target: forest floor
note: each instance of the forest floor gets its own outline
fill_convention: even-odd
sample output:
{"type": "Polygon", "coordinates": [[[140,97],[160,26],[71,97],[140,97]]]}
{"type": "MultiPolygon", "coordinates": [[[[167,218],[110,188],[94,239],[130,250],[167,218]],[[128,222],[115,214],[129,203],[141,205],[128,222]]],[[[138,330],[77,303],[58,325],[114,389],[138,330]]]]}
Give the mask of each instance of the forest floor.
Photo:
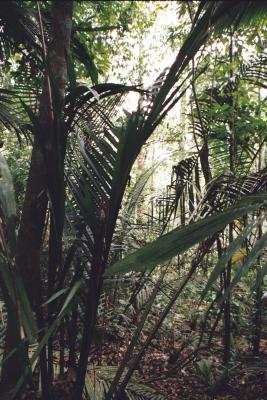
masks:
{"type": "MultiPolygon", "coordinates": [[[[195,365],[195,360],[190,362],[182,368],[179,367],[179,362],[177,359],[177,364],[171,364],[167,361],[170,359],[170,352],[166,352],[166,344],[160,341],[154,340],[154,344],[149,348],[141,362],[136,375],[136,380],[144,382],[167,396],[167,400],[209,400],[213,399],[224,400],[267,400],[267,345],[262,341],[261,352],[260,356],[255,358],[251,356],[251,352],[248,346],[243,346],[242,352],[239,351],[233,371],[228,380],[222,380],[218,379],[218,372],[210,375],[211,385],[203,383],[197,373],[195,365]],[[260,364],[265,364],[265,370],[259,370],[254,367],[260,364]],[[216,385],[213,383],[216,376],[216,385]],[[161,351],[164,347],[165,351],[161,351]]],[[[118,365],[121,360],[126,349],[126,345],[119,345],[113,342],[104,344],[92,356],[90,361],[95,365],[118,365]]],[[[211,358],[218,360],[221,356],[221,341],[216,347],[205,352],[204,359],[209,353],[211,358]]],[[[187,357],[186,350],[183,350],[182,364],[187,357]]],[[[242,341],[242,336],[238,341],[242,341]]]]}
{"type": "MultiPolygon", "coordinates": [[[[155,339],[143,358],[134,376],[134,380],[145,383],[165,395],[167,400],[267,400],[267,341],[262,340],[261,347],[261,354],[257,357],[251,357],[251,350],[248,345],[244,345],[245,337],[234,338],[239,349],[232,372],[227,380],[218,378],[222,373],[220,361],[222,357],[222,341],[218,336],[212,349],[207,349],[198,355],[198,359],[213,359],[214,367],[211,373],[207,374],[207,378],[204,384],[196,369],[196,360],[188,361],[192,352],[190,346],[184,349],[177,361],[170,363],[173,352],[163,339],[155,339]],[[255,367],[261,365],[261,371],[255,367]]],[[[94,375],[96,367],[118,366],[122,360],[130,339],[127,335],[121,340],[104,340],[102,344],[98,343],[92,352],[89,361],[90,368],[94,375]]],[[[72,383],[64,376],[57,379],[55,387],[55,398],[67,400],[71,398],[71,391],[72,383]]],[[[19,400],[40,400],[41,396],[30,390],[23,393],[19,400]]]]}

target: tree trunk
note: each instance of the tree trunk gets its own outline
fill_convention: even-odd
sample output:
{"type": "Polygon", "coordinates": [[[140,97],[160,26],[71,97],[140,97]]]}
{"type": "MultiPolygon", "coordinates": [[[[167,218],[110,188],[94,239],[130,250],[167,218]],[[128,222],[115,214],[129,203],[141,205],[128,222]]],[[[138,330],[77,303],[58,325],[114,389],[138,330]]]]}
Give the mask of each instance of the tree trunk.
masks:
{"type": "MultiPolygon", "coordinates": [[[[48,77],[46,75],[39,110],[39,120],[41,127],[41,131],[34,141],[27,185],[17,242],[15,262],[17,268],[23,279],[33,310],[37,310],[40,300],[40,291],[41,287],[40,276],[40,255],[48,201],[47,192],[51,190],[52,169],[58,162],[58,145],[56,141],[60,139],[64,149],[65,138],[63,131],[60,138],[56,138],[54,134],[54,122],[52,104],[48,77]],[[45,161],[49,159],[49,164],[45,161]]],[[[52,9],[52,39],[48,51],[47,60],[57,88],[59,101],[63,102],[67,80],[67,70],[65,53],[69,52],[72,21],[72,1],[54,1],[52,9]]],[[[2,376],[2,388],[12,388],[20,376],[25,364],[19,360],[16,353],[3,365],[2,376]]],[[[19,335],[15,333],[12,324],[12,318],[8,315],[5,351],[6,356],[12,349],[17,348],[19,335]]],[[[59,164],[62,168],[63,162],[59,164]]],[[[61,155],[64,160],[64,154],[61,155]]]]}

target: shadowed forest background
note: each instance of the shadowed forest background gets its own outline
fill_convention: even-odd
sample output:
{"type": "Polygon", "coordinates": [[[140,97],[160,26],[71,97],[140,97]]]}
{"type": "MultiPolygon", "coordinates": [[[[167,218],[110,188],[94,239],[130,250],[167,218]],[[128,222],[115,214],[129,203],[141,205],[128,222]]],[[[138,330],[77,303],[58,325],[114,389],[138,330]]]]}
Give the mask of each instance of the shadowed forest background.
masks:
{"type": "Polygon", "coordinates": [[[1,364],[0,399],[88,400],[267,399],[267,333],[266,296],[267,252],[267,168],[266,164],[267,140],[267,1],[0,1],[0,358],[1,364]]]}

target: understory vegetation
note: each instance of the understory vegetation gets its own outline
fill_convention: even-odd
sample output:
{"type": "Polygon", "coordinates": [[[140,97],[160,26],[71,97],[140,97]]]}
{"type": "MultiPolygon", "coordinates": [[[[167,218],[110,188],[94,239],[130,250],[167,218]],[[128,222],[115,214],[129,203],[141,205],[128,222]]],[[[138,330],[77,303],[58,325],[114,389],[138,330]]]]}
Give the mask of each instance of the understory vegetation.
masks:
{"type": "Polygon", "coordinates": [[[267,399],[267,289],[266,285],[267,265],[267,167],[266,163],[267,149],[267,1],[15,1],[0,1],[0,354],[1,370],[0,399],[89,400],[267,399]]]}

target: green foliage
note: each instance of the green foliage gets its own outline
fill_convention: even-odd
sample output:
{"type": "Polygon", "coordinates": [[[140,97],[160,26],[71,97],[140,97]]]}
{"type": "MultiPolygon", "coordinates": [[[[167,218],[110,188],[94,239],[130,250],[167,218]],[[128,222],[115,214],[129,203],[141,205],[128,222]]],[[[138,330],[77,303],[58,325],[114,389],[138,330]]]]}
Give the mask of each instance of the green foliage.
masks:
{"type": "Polygon", "coordinates": [[[2,268],[1,269],[0,285],[4,296],[7,309],[7,312],[11,312],[12,308],[15,307],[17,314],[13,317],[17,319],[19,314],[21,318],[21,324],[25,330],[26,338],[31,342],[35,339],[37,330],[35,321],[24,286],[18,271],[14,267],[14,261],[16,245],[16,205],[13,186],[12,179],[9,169],[3,156],[1,154],[0,159],[0,175],[1,179],[0,184],[0,199],[1,221],[0,229],[1,251],[0,255],[2,268]]]}
{"type": "Polygon", "coordinates": [[[209,359],[201,359],[201,360],[196,362],[196,371],[199,376],[201,380],[205,385],[209,385],[211,382],[212,375],[213,369],[213,364],[211,360],[209,359]]]}
{"type": "Polygon", "coordinates": [[[78,77],[86,77],[90,70],[95,72],[88,75],[93,79],[93,83],[97,83],[97,75],[105,76],[109,70],[111,58],[118,54],[121,50],[120,43],[124,35],[129,31],[139,29],[141,33],[153,23],[154,16],[150,13],[146,13],[147,7],[146,2],[116,1],[96,1],[92,2],[83,2],[75,4],[74,13],[75,31],[80,44],[84,49],[87,55],[84,59],[85,63],[90,68],[84,69],[83,63],[76,66],[78,77]],[[87,64],[90,59],[91,65],[87,64]]]}
{"type": "Polygon", "coordinates": [[[124,274],[131,271],[149,271],[154,267],[163,263],[175,256],[185,251],[202,240],[210,236],[223,229],[225,226],[236,218],[251,210],[258,208],[260,203],[257,203],[257,201],[264,201],[266,195],[257,197],[257,196],[246,199],[247,205],[243,202],[243,208],[241,203],[240,205],[196,222],[192,223],[185,227],[179,227],[168,233],[162,237],[138,250],[124,259],[116,263],[107,270],[106,276],[111,276],[115,274],[124,274]],[[256,205],[251,205],[256,201],[256,205]]]}
{"type": "MultiPolygon", "coordinates": [[[[0,100],[0,120],[5,128],[23,132],[23,125],[12,108],[14,99],[20,98],[28,130],[35,135],[45,159],[47,189],[50,205],[51,232],[55,229],[55,245],[51,234],[49,246],[50,254],[57,250],[64,224],[71,232],[70,238],[75,238],[62,265],[60,260],[49,266],[48,279],[54,273],[54,292],[47,295],[46,280],[43,284],[46,298],[42,305],[48,305],[47,325],[31,359],[31,370],[35,368],[37,360],[48,343],[53,346],[53,336],[71,311],[84,331],[80,355],[87,362],[91,329],[95,323],[104,272],[106,277],[134,272],[149,273],[174,257],[185,253],[193,259],[192,265],[183,258],[184,276],[172,288],[168,301],[163,296],[158,301],[158,292],[163,288],[158,282],[148,296],[143,296],[142,283],[136,293],[137,304],[143,313],[141,321],[137,326],[124,360],[130,357],[145,324],[153,302],[157,299],[158,317],[151,332],[134,360],[137,365],[143,354],[162,325],[179,296],[209,251],[213,252],[207,271],[213,269],[203,294],[213,288],[238,249],[252,236],[259,224],[254,222],[249,225],[231,241],[226,227],[236,219],[247,215],[252,219],[255,212],[266,207],[266,194],[258,194],[266,185],[265,172],[239,175],[223,174],[210,181],[206,192],[195,208],[189,203],[190,218],[184,218],[182,225],[108,267],[112,248],[116,241],[119,214],[122,221],[122,238],[129,226],[126,221],[131,215],[152,172],[145,172],[133,189],[132,194],[124,209],[125,215],[120,211],[130,172],[142,148],[170,111],[204,72],[208,71],[208,66],[201,63],[195,68],[193,61],[199,57],[199,52],[211,37],[215,38],[227,30],[233,30],[236,25],[266,19],[266,4],[262,2],[201,2],[198,7],[191,6],[192,28],[186,37],[176,58],[170,68],[163,70],[154,83],[146,92],[135,87],[116,84],[96,84],[110,69],[110,58],[121,51],[118,39],[127,31],[135,29],[137,37],[148,31],[159,10],[165,4],[141,2],[96,1],[75,3],[74,26],[72,45],[73,57],[67,60],[70,86],[63,102],[59,100],[54,78],[42,63],[42,52],[38,38],[40,34],[33,3],[11,2],[10,10],[6,1],[0,14],[5,30],[4,40],[0,42],[0,57],[6,60],[5,68],[17,82],[33,84],[36,93],[31,97],[36,107],[17,90],[12,91],[2,90],[0,100]],[[47,72],[50,80],[54,115],[53,129],[55,145],[49,154],[47,134],[43,129],[39,114],[38,97],[41,80],[47,72]],[[215,251],[209,247],[223,235],[226,243],[231,242],[214,268],[215,251]],[[127,94],[135,91],[140,95],[135,111],[122,113],[127,94]],[[66,217],[64,207],[65,199],[64,174],[67,188],[68,212],[66,217]],[[93,87],[76,84],[79,77],[93,83],[93,87]],[[55,153],[58,157],[52,166],[50,155],[55,153]],[[57,196],[59,188],[63,197],[57,196]],[[14,21],[18,21],[18,26],[14,28],[14,21]]],[[[248,82],[263,87],[266,76],[266,60],[263,56],[247,65],[233,61],[217,69],[218,86],[205,89],[199,97],[196,90],[193,129],[202,150],[218,142],[221,158],[228,157],[229,145],[235,132],[241,154],[236,163],[252,152],[250,159],[252,164],[260,148],[257,140],[265,141],[266,118],[261,116],[265,100],[257,101],[256,91],[248,91],[248,82]],[[235,68],[240,72],[229,80],[229,76],[235,68]]],[[[14,195],[9,172],[1,160],[2,182],[0,188],[1,212],[1,240],[3,264],[1,279],[12,302],[16,304],[18,298],[23,325],[28,339],[32,341],[36,336],[35,321],[18,273],[14,268],[15,246],[16,241],[14,195]]],[[[119,376],[120,388],[129,399],[159,399],[165,397],[151,389],[129,381],[136,365],[122,376],[123,365],[102,380],[101,372],[95,380],[95,371],[88,371],[86,386],[90,398],[102,398],[119,376]]],[[[193,182],[203,151],[198,149],[198,154],[183,159],[176,167],[180,185],[175,198],[175,210],[188,196],[200,182],[193,182]]],[[[222,302],[262,255],[266,244],[266,232],[254,243],[249,243],[248,255],[243,264],[233,266],[234,277],[227,287],[216,288],[222,302]]],[[[209,361],[204,359],[197,363],[197,370],[202,379],[209,384],[212,367],[209,361]]],[[[41,3],[47,41],[51,40],[50,23],[50,3],[41,3]]],[[[15,177],[20,183],[28,173],[17,169],[15,160],[10,157],[15,177]]],[[[258,276],[259,286],[266,271],[265,264],[258,276]]],[[[16,386],[13,399],[23,383],[23,376],[16,386]]],[[[186,4],[179,7],[180,16],[185,16],[186,4]]],[[[177,38],[174,31],[170,33],[172,42],[177,38]]],[[[189,29],[183,25],[184,30],[178,39],[189,29]]],[[[122,55],[127,58],[132,49],[122,55]]],[[[220,304],[209,294],[213,303],[220,304]]],[[[220,171],[217,164],[212,171],[220,171]]],[[[184,217],[188,210],[184,204],[184,217]]],[[[200,321],[205,326],[205,317],[200,321]]],[[[223,167],[227,165],[224,158],[223,167]]]]}
{"type": "MultiPolygon", "coordinates": [[[[90,369],[87,374],[86,379],[85,392],[89,399],[94,400],[105,400],[105,396],[116,373],[116,367],[107,366],[109,367],[95,367],[90,369]]],[[[132,380],[132,381],[128,383],[127,387],[125,390],[125,399],[130,400],[163,400],[167,398],[158,392],[154,389],[150,387],[132,380]]]]}

